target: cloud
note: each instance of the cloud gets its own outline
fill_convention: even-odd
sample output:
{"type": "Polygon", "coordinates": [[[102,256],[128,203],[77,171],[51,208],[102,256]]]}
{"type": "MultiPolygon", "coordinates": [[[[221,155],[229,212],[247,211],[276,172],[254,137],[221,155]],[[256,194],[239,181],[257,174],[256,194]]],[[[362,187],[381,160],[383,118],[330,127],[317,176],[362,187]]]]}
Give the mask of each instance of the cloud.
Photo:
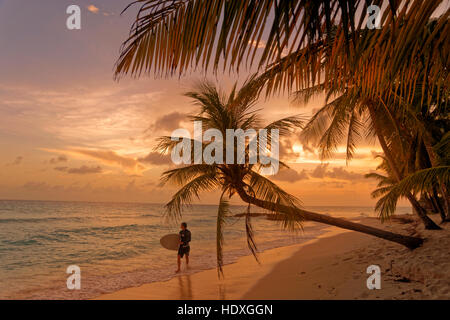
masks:
{"type": "Polygon", "coordinates": [[[113,151],[107,150],[102,150],[80,149],[73,149],[72,152],[91,157],[101,161],[106,164],[112,165],[119,166],[128,171],[137,172],[141,172],[147,168],[142,165],[139,161],[133,158],[122,156],[113,151]]]}
{"type": "Polygon", "coordinates": [[[157,119],[145,132],[148,133],[152,133],[152,131],[159,130],[172,131],[180,127],[180,123],[187,120],[187,114],[178,112],[172,112],[157,119]]]}
{"type": "Polygon", "coordinates": [[[67,162],[68,160],[68,158],[64,155],[59,155],[58,157],[52,158],[49,160],[50,165],[51,164],[55,164],[63,162],[67,162]]]}
{"type": "Polygon", "coordinates": [[[78,168],[60,167],[55,167],[54,169],[58,171],[67,173],[72,174],[82,174],[80,175],[87,174],[95,174],[100,173],[102,172],[102,168],[99,166],[94,166],[90,167],[85,165],[82,165],[82,166],[78,168]]]}
{"type": "Polygon", "coordinates": [[[152,188],[153,186],[157,186],[158,185],[154,182],[152,181],[148,181],[142,184],[143,187],[151,186],[152,188]]]}
{"type": "Polygon", "coordinates": [[[320,164],[312,171],[311,176],[315,178],[324,178],[326,175],[327,170],[328,166],[328,164],[320,164]]]}
{"type": "Polygon", "coordinates": [[[293,169],[288,169],[280,170],[276,175],[272,176],[272,180],[291,182],[291,183],[303,180],[305,180],[309,179],[309,176],[305,169],[303,170],[299,173],[293,169]]]}
{"type": "Polygon", "coordinates": [[[258,48],[256,49],[265,48],[266,46],[266,42],[262,40],[259,41],[259,42],[256,40],[252,41],[247,42],[253,47],[258,48]]]}
{"type": "Polygon", "coordinates": [[[329,172],[327,172],[328,177],[337,179],[348,180],[357,180],[362,179],[365,177],[361,174],[347,171],[342,167],[336,167],[331,169],[333,170],[329,172]]]}
{"type": "Polygon", "coordinates": [[[139,161],[143,163],[157,165],[161,165],[170,164],[171,162],[169,155],[161,155],[160,153],[154,152],[150,152],[147,156],[140,158],[138,158],[139,161]]]}
{"type": "Polygon", "coordinates": [[[23,185],[23,188],[30,191],[39,190],[47,190],[52,188],[45,182],[38,182],[30,181],[32,182],[28,182],[23,185]]]}
{"type": "Polygon", "coordinates": [[[280,140],[280,144],[279,155],[281,160],[286,161],[293,161],[299,157],[299,153],[298,152],[294,152],[293,147],[294,143],[291,139],[287,138],[284,138],[280,140]]]}
{"type": "Polygon", "coordinates": [[[102,164],[120,168],[129,175],[136,176],[141,176],[143,172],[149,168],[145,164],[164,164],[168,162],[167,157],[158,158],[155,154],[150,153],[149,155],[139,158],[121,155],[114,151],[110,150],[71,148],[65,150],[63,149],[57,149],[39,148],[42,150],[49,152],[66,154],[76,158],[86,158],[86,157],[97,160],[102,164]]]}
{"type": "Polygon", "coordinates": [[[315,149],[309,145],[303,142],[296,134],[280,139],[280,159],[283,161],[292,162],[296,162],[300,160],[308,160],[317,159],[317,155],[315,149]]]}
{"type": "Polygon", "coordinates": [[[310,176],[316,178],[324,178],[326,177],[334,179],[347,180],[358,180],[363,179],[364,176],[361,174],[347,171],[345,168],[341,167],[334,167],[329,170],[329,164],[319,164],[310,174],[310,176]]]}
{"type": "Polygon", "coordinates": [[[91,13],[97,14],[99,12],[99,8],[92,4],[88,6],[87,7],[88,11],[93,12],[91,13]]]}
{"type": "Polygon", "coordinates": [[[374,159],[375,157],[384,155],[384,152],[380,151],[379,153],[379,151],[371,150],[371,154],[374,159]]]}
{"type": "Polygon", "coordinates": [[[5,164],[7,165],[5,166],[10,166],[19,165],[21,164],[24,158],[21,156],[17,156],[13,162],[5,164]]]}
{"type": "MultiPolygon", "coordinates": [[[[50,200],[104,201],[129,202],[160,202],[171,198],[173,190],[169,188],[159,189],[154,184],[148,183],[148,185],[138,184],[136,180],[125,181],[103,185],[98,178],[96,181],[84,183],[79,182],[74,182],[69,185],[55,184],[51,184],[45,181],[31,180],[16,188],[8,188],[14,190],[22,197],[26,195],[31,198],[45,200],[50,200]]],[[[0,184],[0,192],[4,191],[0,184]]]]}
{"type": "Polygon", "coordinates": [[[320,183],[320,187],[329,188],[341,189],[345,188],[348,184],[348,182],[329,181],[328,181],[325,181],[320,183]]]}

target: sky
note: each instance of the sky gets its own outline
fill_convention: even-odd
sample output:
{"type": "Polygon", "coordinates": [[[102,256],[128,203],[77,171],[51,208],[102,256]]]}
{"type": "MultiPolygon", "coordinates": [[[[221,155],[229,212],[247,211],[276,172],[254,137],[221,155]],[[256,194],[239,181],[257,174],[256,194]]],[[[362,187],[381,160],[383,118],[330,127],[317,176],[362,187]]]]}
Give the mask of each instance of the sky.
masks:
{"type": "MultiPolygon", "coordinates": [[[[192,70],[182,77],[162,78],[144,76],[139,79],[125,77],[118,82],[113,79],[114,64],[118,57],[120,45],[126,39],[137,8],[119,14],[131,0],[102,1],[28,0],[0,0],[0,199],[62,200],[77,201],[166,202],[175,191],[173,187],[159,185],[159,177],[163,171],[173,167],[171,160],[151,152],[158,136],[170,134],[174,129],[181,128],[192,130],[192,124],[186,121],[186,115],[196,110],[191,101],[181,95],[192,87],[195,82],[206,77],[198,70],[192,70]],[[67,30],[66,25],[66,7],[75,3],[81,7],[81,30],[67,30]]],[[[369,196],[376,182],[365,179],[362,175],[374,170],[378,162],[374,157],[381,149],[373,142],[362,141],[354,160],[346,165],[344,148],[340,148],[334,159],[322,163],[314,146],[306,145],[295,135],[282,142],[282,156],[291,168],[271,177],[283,188],[301,199],[305,205],[347,205],[360,206],[373,205],[375,201],[369,196]]],[[[296,114],[301,114],[308,117],[323,104],[323,100],[317,98],[305,106],[295,105],[287,95],[279,95],[259,103],[263,117],[269,121],[296,114]]],[[[229,90],[235,81],[243,81],[249,74],[242,72],[238,74],[205,75],[225,90],[229,90]]],[[[197,203],[218,203],[218,193],[207,193],[197,203]]]]}

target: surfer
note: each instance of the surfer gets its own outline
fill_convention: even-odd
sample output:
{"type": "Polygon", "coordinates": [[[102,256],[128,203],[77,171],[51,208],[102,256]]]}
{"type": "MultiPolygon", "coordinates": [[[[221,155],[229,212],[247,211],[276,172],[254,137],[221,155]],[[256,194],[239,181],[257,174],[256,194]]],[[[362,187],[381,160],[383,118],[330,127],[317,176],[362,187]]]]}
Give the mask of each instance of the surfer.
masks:
{"type": "Polygon", "coordinates": [[[189,244],[191,240],[191,233],[187,228],[187,224],[186,222],[182,222],[180,227],[181,231],[179,232],[180,236],[180,241],[177,260],[178,268],[176,271],[176,273],[180,272],[181,260],[182,259],[185,254],[186,256],[186,264],[188,267],[189,263],[189,258],[190,246],[189,244]]]}

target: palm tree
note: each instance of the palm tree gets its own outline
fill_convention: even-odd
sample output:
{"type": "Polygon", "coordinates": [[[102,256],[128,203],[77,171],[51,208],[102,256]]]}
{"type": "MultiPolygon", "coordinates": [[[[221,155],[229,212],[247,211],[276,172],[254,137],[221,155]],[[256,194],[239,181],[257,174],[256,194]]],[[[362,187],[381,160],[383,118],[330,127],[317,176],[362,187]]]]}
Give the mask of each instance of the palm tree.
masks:
{"type": "MultiPolygon", "coordinates": [[[[219,277],[222,272],[222,258],[223,226],[226,220],[228,212],[228,199],[235,195],[239,196],[241,200],[248,204],[245,220],[248,247],[257,258],[257,251],[251,223],[250,205],[254,205],[269,211],[274,215],[275,220],[280,221],[284,229],[295,230],[299,228],[303,220],[314,221],[372,235],[381,238],[401,244],[411,249],[418,247],[424,242],[421,238],[406,236],[303,209],[298,199],[283,190],[259,172],[264,166],[260,161],[252,165],[249,161],[249,141],[246,141],[245,164],[200,163],[187,165],[164,172],[162,176],[162,183],[171,183],[181,187],[166,205],[166,213],[169,218],[180,218],[183,206],[188,205],[203,192],[209,192],[213,190],[220,190],[221,194],[217,218],[217,258],[219,277]]],[[[253,108],[258,100],[257,83],[252,78],[237,92],[236,85],[228,97],[217,90],[214,85],[207,83],[200,84],[197,91],[189,92],[185,95],[194,100],[200,109],[199,114],[191,117],[195,121],[201,120],[204,129],[217,129],[226,137],[226,129],[242,130],[253,129],[257,131],[262,128],[269,129],[278,129],[280,136],[288,134],[291,130],[301,125],[302,121],[298,116],[285,118],[263,126],[258,113],[253,108]]],[[[168,136],[160,138],[156,150],[162,153],[172,152],[178,142],[168,136]]],[[[226,153],[226,145],[231,141],[225,141],[223,154],[226,153]]],[[[203,142],[203,148],[207,147],[209,142],[203,142]]],[[[191,145],[199,142],[191,139],[191,145]]],[[[281,167],[287,167],[285,163],[280,162],[281,167]]]]}
{"type": "Polygon", "coordinates": [[[368,6],[372,4],[382,7],[383,0],[366,1],[360,0],[178,0],[169,1],[158,0],[138,0],[129,5],[141,4],[137,17],[131,28],[129,38],[123,43],[116,67],[116,77],[126,74],[139,76],[144,72],[151,72],[162,75],[166,74],[183,73],[193,66],[200,67],[206,71],[211,68],[216,72],[220,66],[238,71],[243,66],[257,66],[259,71],[273,70],[266,86],[275,92],[285,88],[298,90],[319,84],[333,82],[340,85],[359,85],[368,96],[375,97],[390,91],[402,91],[409,97],[414,96],[414,84],[422,79],[430,86],[445,86],[448,81],[448,67],[450,27],[448,23],[449,8],[437,19],[434,31],[429,33],[426,26],[444,0],[389,0],[387,9],[382,13],[381,29],[367,30],[366,25],[368,6]],[[418,62],[418,56],[424,56],[428,76],[424,78],[419,74],[425,65],[418,62]],[[403,78],[400,86],[395,82],[396,78],[403,78]]]}
{"type": "MultiPolygon", "coordinates": [[[[340,144],[346,144],[347,161],[351,160],[358,141],[364,136],[377,138],[383,150],[385,165],[389,166],[388,172],[391,179],[396,182],[400,181],[408,174],[408,170],[415,169],[406,167],[408,157],[412,153],[415,158],[415,151],[411,151],[411,143],[407,138],[408,131],[406,126],[399,128],[402,123],[397,120],[397,113],[393,112],[392,106],[387,107],[380,102],[376,103],[362,94],[360,88],[354,87],[343,91],[336,88],[328,93],[329,97],[334,94],[335,98],[328,102],[319,110],[315,114],[304,127],[302,134],[305,141],[311,141],[318,144],[322,160],[331,157],[340,144]]],[[[412,192],[407,192],[401,195],[408,199],[427,229],[434,230],[442,229],[430,219],[412,192]]],[[[312,88],[307,90],[297,91],[296,99],[307,100],[320,91],[312,88]]],[[[394,211],[380,211],[381,218],[386,218],[394,211]]]]}
{"type": "MultiPolygon", "coordinates": [[[[412,171],[439,166],[439,157],[432,146],[442,139],[442,135],[448,129],[447,108],[449,94],[447,86],[438,85],[447,80],[448,74],[444,66],[443,71],[432,85],[420,80],[409,86],[408,90],[403,90],[403,83],[408,81],[402,76],[390,80],[397,85],[393,90],[388,86],[379,92],[379,96],[374,96],[372,91],[350,74],[346,80],[325,79],[321,84],[305,88],[296,92],[296,99],[305,102],[315,95],[326,93],[327,104],[316,113],[305,127],[303,134],[306,138],[317,139],[323,158],[331,157],[338,144],[347,143],[347,162],[351,159],[358,139],[365,135],[376,136],[385,154],[385,160],[390,167],[391,178],[399,182],[412,171]]],[[[416,73],[426,79],[428,70],[434,62],[428,58],[434,54],[434,47],[431,45],[415,56],[417,68],[416,73]]],[[[427,44],[432,44],[438,37],[430,37],[426,35],[437,35],[442,31],[437,21],[432,19],[416,36],[423,47],[427,44]]],[[[403,194],[411,203],[427,229],[440,229],[426,214],[426,210],[421,206],[413,192],[403,194]]],[[[274,80],[288,62],[282,60],[276,63],[260,76],[260,81],[265,81],[270,91],[274,80]]],[[[437,198],[436,187],[440,189],[445,209],[449,208],[446,190],[446,182],[436,178],[432,197],[437,198]]],[[[376,76],[367,67],[372,65],[370,58],[355,74],[365,74],[369,77],[376,76]]],[[[371,53],[366,42],[360,42],[355,51],[363,56],[371,53]]],[[[364,30],[357,34],[357,38],[374,37],[376,32],[364,30]]],[[[326,43],[317,43],[317,50],[325,52],[329,50],[326,43]]],[[[336,55],[338,60],[345,56],[343,52],[336,55]]],[[[449,56],[442,56],[438,61],[444,62],[449,56]]],[[[392,30],[377,31],[388,35],[392,30]]],[[[303,55],[309,55],[308,49],[304,49],[303,55]]]]}
{"type": "MultiPolygon", "coordinates": [[[[372,193],[372,197],[379,198],[375,207],[382,219],[388,218],[395,213],[397,203],[399,198],[404,197],[411,193],[432,194],[436,194],[436,186],[443,182],[446,186],[450,181],[450,165],[442,164],[436,167],[427,168],[415,171],[399,181],[392,177],[392,171],[383,156],[383,161],[376,169],[385,172],[385,175],[375,172],[366,174],[366,178],[373,178],[379,181],[377,188],[372,193]]],[[[446,216],[437,208],[441,216],[441,222],[448,222],[446,216]]],[[[439,207],[439,203],[435,206],[439,207]]],[[[436,197],[437,201],[440,199],[436,197]]]]}
{"type": "MultiPolygon", "coordinates": [[[[382,29],[369,31],[364,23],[367,16],[358,12],[366,13],[368,4],[382,5],[382,1],[336,0],[317,0],[313,1],[289,0],[178,0],[171,1],[152,0],[142,0],[133,2],[141,4],[137,18],[131,29],[130,36],[123,44],[120,57],[116,65],[116,76],[127,74],[138,76],[143,72],[166,74],[182,73],[192,66],[201,66],[206,71],[211,65],[214,71],[221,65],[238,70],[243,65],[257,65],[262,74],[259,83],[260,88],[266,88],[267,94],[285,89],[291,90],[312,90],[330,95],[353,91],[349,96],[357,94],[366,105],[371,118],[374,131],[382,147],[396,180],[404,179],[396,163],[384,130],[378,123],[377,115],[393,97],[398,98],[402,107],[411,105],[412,100],[419,96],[420,103],[413,105],[422,107],[425,100],[432,107],[431,99],[444,101],[446,107],[448,98],[450,43],[449,9],[431,23],[431,19],[443,0],[415,0],[409,1],[391,0],[381,19],[382,29]]],[[[405,194],[428,229],[438,229],[437,225],[430,219],[413,194],[405,194]]],[[[422,136],[434,167],[437,163],[433,150],[433,142],[439,141],[430,136],[429,130],[422,130],[422,136]]],[[[355,148],[354,141],[357,136],[357,130],[348,130],[348,141],[349,158],[355,148]]],[[[450,215],[446,184],[440,182],[439,186],[447,213],[450,215]]],[[[360,124],[361,111],[354,111],[349,118],[353,128],[360,124]]],[[[418,117],[419,122],[425,119],[418,117]]]]}

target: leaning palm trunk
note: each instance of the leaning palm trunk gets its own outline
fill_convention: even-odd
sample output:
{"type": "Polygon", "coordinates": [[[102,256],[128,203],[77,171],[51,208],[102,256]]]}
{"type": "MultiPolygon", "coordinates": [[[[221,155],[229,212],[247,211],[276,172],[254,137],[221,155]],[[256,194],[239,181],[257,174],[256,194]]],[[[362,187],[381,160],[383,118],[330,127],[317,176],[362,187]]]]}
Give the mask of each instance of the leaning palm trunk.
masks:
{"type": "MultiPolygon", "coordinates": [[[[262,168],[268,166],[259,161],[254,165],[247,161],[242,164],[205,163],[184,165],[164,172],[161,178],[163,184],[170,183],[181,187],[166,205],[166,213],[168,217],[177,218],[181,217],[183,206],[191,204],[195,197],[199,198],[199,193],[220,189],[222,193],[217,216],[217,263],[219,278],[222,273],[223,258],[222,254],[223,236],[223,227],[226,222],[228,214],[228,199],[237,194],[248,204],[245,225],[248,247],[256,258],[256,248],[250,216],[250,204],[272,211],[276,217],[282,221],[283,228],[289,230],[297,230],[301,225],[302,220],[314,221],[371,235],[397,243],[401,244],[411,249],[418,247],[423,243],[424,239],[397,234],[368,226],[300,209],[299,200],[285,191],[267,178],[260,174],[262,168]]],[[[223,136],[227,135],[227,129],[244,130],[252,129],[256,132],[261,132],[261,129],[270,130],[276,129],[281,137],[287,135],[302,124],[301,118],[294,116],[283,118],[263,126],[258,114],[252,109],[258,98],[258,94],[253,90],[255,82],[253,77],[237,91],[235,86],[228,97],[219,92],[215,86],[207,82],[200,84],[198,91],[190,92],[185,95],[194,99],[201,108],[200,112],[196,115],[191,116],[192,121],[201,120],[204,129],[217,129],[223,136]]],[[[179,142],[174,141],[173,137],[161,137],[155,150],[164,154],[174,151],[179,142]]],[[[245,144],[244,153],[245,159],[250,159],[250,139],[243,139],[245,144]]],[[[218,147],[212,142],[204,142],[204,151],[210,150],[211,146],[218,147]]],[[[235,152],[233,159],[240,157],[233,145],[235,152]]],[[[288,167],[281,160],[279,163],[282,168],[288,167]]],[[[224,155],[227,151],[227,146],[222,145],[224,155]]],[[[191,147],[195,141],[191,139],[190,143],[191,147]]],[[[257,142],[262,141],[257,135],[257,142]]],[[[267,142],[268,138],[264,137],[263,141],[267,142]]],[[[224,141],[232,142],[228,138],[224,141]]]]}
{"type": "Polygon", "coordinates": [[[429,230],[439,230],[441,229],[432,219],[428,217],[425,210],[420,204],[412,193],[407,193],[407,197],[410,202],[415,210],[417,214],[421,219],[424,224],[426,229],[429,230]]]}
{"type": "MultiPolygon", "coordinates": [[[[373,125],[376,135],[385,155],[388,164],[394,174],[395,180],[400,181],[402,177],[388,146],[381,130],[377,122],[376,113],[374,107],[371,103],[368,103],[368,108],[373,125]]],[[[409,201],[422,221],[426,229],[431,230],[439,230],[441,229],[432,219],[427,216],[426,211],[422,207],[413,194],[410,191],[406,196],[409,201]]]]}
{"type": "Polygon", "coordinates": [[[299,219],[313,221],[342,228],[367,234],[404,245],[410,249],[414,249],[422,245],[423,239],[421,238],[401,235],[380,229],[356,223],[343,219],[329,216],[297,208],[262,200],[252,196],[246,193],[242,188],[238,193],[242,200],[247,203],[251,204],[270,211],[290,214],[294,213],[298,215],[299,219]]]}

